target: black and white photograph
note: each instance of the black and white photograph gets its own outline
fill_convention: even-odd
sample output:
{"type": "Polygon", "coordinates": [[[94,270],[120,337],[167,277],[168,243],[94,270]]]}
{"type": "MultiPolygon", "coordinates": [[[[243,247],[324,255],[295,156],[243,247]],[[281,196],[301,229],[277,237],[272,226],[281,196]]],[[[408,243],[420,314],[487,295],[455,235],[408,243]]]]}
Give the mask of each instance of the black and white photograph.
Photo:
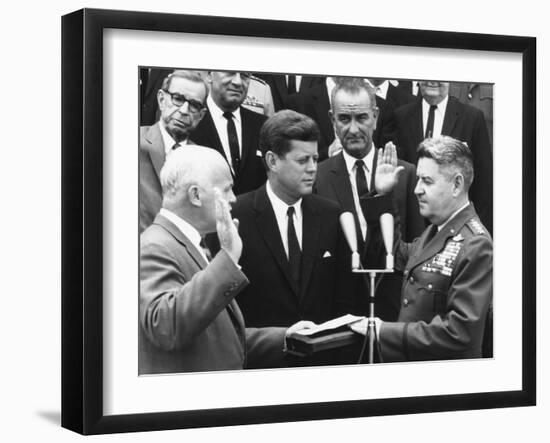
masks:
{"type": "Polygon", "coordinates": [[[62,190],[63,202],[62,392],[61,426],[84,435],[314,421],[418,415],[425,413],[455,414],[536,405],[536,225],[535,221],[536,39],[530,37],[438,31],[438,27],[398,28],[295,21],[131,11],[84,9],[62,17],[62,190]]]}
{"type": "Polygon", "coordinates": [[[483,358],[492,358],[493,290],[493,178],[492,144],[493,84],[414,80],[148,67],[140,67],[139,190],[140,274],[139,315],[139,375],[210,371],[483,358]]]}

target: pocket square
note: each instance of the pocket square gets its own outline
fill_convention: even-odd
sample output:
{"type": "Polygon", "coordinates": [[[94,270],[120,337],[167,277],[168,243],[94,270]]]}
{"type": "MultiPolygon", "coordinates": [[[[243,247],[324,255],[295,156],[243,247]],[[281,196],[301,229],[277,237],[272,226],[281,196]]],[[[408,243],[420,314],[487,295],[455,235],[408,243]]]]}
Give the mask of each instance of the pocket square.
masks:
{"type": "Polygon", "coordinates": [[[327,250],[327,252],[326,250],[322,258],[326,258],[331,257],[331,255],[330,251],[327,250]]]}
{"type": "Polygon", "coordinates": [[[262,151],[260,150],[256,150],[256,156],[261,157],[263,157],[262,151]]]}

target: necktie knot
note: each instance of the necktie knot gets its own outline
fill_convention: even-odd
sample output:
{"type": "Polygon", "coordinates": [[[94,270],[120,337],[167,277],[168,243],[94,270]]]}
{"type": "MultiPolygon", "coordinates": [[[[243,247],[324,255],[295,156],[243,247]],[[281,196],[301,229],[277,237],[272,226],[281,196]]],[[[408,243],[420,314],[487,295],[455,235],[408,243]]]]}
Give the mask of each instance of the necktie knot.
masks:
{"type": "Polygon", "coordinates": [[[294,206],[289,206],[287,210],[287,216],[290,218],[294,216],[295,209],[294,206]]]}
{"type": "Polygon", "coordinates": [[[177,148],[181,147],[181,144],[178,142],[174,144],[172,148],[172,150],[176,150],[177,148]]]}
{"type": "Polygon", "coordinates": [[[234,117],[233,113],[228,111],[227,111],[223,113],[223,117],[227,119],[228,120],[232,120],[234,117]]]}
{"type": "Polygon", "coordinates": [[[363,160],[357,160],[356,159],[355,164],[357,168],[358,169],[363,168],[365,164],[363,160]]]}

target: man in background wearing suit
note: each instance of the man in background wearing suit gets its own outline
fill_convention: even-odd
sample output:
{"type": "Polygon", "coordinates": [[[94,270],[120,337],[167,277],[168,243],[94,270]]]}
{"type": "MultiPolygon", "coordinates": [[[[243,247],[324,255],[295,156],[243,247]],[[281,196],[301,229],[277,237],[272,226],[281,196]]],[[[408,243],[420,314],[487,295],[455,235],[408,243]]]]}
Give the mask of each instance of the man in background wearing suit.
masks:
{"type": "Polygon", "coordinates": [[[247,72],[212,71],[207,73],[207,81],[210,86],[210,93],[207,99],[207,111],[205,116],[192,134],[193,140],[198,144],[213,148],[223,155],[230,167],[234,180],[234,191],[236,195],[256,189],[264,183],[266,179],[265,171],[262,161],[261,154],[258,150],[258,138],[261,126],[266,119],[264,115],[246,109],[242,105],[247,95],[251,74],[247,72]]]}
{"type": "MultiPolygon", "coordinates": [[[[222,370],[282,366],[284,361],[284,339],[287,332],[284,328],[246,329],[242,315],[234,298],[249,282],[237,264],[242,253],[242,243],[230,213],[230,205],[235,199],[232,189],[232,178],[227,164],[218,152],[198,146],[178,150],[169,156],[161,172],[163,195],[162,207],[154,222],[141,236],[140,263],[139,332],[139,374],[222,370]],[[201,237],[216,231],[222,248],[210,262],[201,247],[201,237]]],[[[288,329],[288,333],[311,326],[311,322],[302,322],[288,329]]]]}
{"type": "MultiPolygon", "coordinates": [[[[343,211],[350,211],[354,216],[360,253],[364,251],[372,233],[367,232],[367,224],[361,199],[376,193],[374,186],[378,152],[373,143],[373,133],[377,124],[378,110],[375,99],[374,88],[361,78],[346,78],[337,84],[332,93],[332,107],[330,114],[335,133],[342,143],[343,151],[320,164],[314,191],[338,203],[343,211]]],[[[400,159],[399,163],[404,169],[393,192],[394,205],[400,218],[402,237],[411,241],[421,233],[425,226],[424,221],[419,212],[417,200],[414,193],[416,178],[415,166],[400,159]]],[[[401,281],[401,276],[387,275],[383,280],[378,293],[382,295],[376,301],[377,314],[382,318],[396,320],[399,310],[399,297],[390,295],[398,294],[401,281]]],[[[367,299],[365,289],[361,290],[362,286],[362,279],[356,278],[357,290],[356,313],[367,314],[367,299]]]]}
{"type": "Polygon", "coordinates": [[[470,197],[481,220],[487,229],[492,233],[493,193],[493,168],[492,151],[486,123],[482,111],[464,103],[449,95],[449,83],[437,81],[419,81],[422,99],[398,108],[395,112],[397,131],[397,143],[398,156],[402,159],[415,164],[418,158],[417,147],[425,138],[447,135],[466,143],[472,152],[474,167],[476,174],[474,181],[470,189],[470,197]]]}
{"type": "Polygon", "coordinates": [[[268,182],[256,191],[239,196],[232,212],[240,221],[239,230],[244,246],[240,264],[251,283],[237,298],[247,324],[254,326],[288,326],[303,318],[319,323],[349,311],[350,307],[345,298],[350,295],[346,287],[351,277],[350,254],[339,225],[340,209],[336,203],[311,193],[316,174],[318,157],[317,146],[319,131],[314,121],[308,117],[290,110],[283,110],[269,118],[262,128],[260,135],[260,145],[267,168],[268,182]]]}
{"type": "Polygon", "coordinates": [[[139,153],[139,233],[143,232],[152,222],[160,209],[162,201],[162,195],[159,175],[166,158],[177,148],[190,144],[194,144],[189,138],[189,134],[199,123],[205,113],[204,109],[207,93],[207,86],[199,75],[192,71],[178,70],[164,78],[161,89],[157,91],[157,99],[161,115],[159,121],[152,126],[144,126],[140,128],[139,153]]]}

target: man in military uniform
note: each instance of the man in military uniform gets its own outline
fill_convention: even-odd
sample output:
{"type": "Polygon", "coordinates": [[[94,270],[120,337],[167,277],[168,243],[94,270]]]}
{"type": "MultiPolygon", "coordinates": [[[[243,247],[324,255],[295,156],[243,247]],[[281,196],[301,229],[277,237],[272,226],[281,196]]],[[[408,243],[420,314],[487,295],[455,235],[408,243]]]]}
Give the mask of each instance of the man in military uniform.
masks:
{"type": "MultiPolygon", "coordinates": [[[[492,272],[493,254],[492,238],[480,221],[475,209],[468,199],[468,191],[473,179],[473,166],[471,151],[466,144],[447,136],[423,140],[418,149],[417,184],[415,190],[419,203],[420,213],[432,223],[413,243],[405,243],[398,238],[394,249],[395,267],[404,273],[399,316],[397,322],[385,322],[375,319],[381,357],[385,361],[478,358],[482,357],[482,344],[487,314],[492,301],[493,276],[492,272]]],[[[392,191],[402,167],[398,167],[394,145],[386,146],[385,152],[379,154],[375,185],[382,201],[392,191]]],[[[366,321],[355,326],[356,331],[364,333],[366,321]]],[[[379,211],[384,212],[380,205],[374,205],[379,211]]],[[[372,220],[378,218],[372,214],[368,217],[372,220]]]]}

